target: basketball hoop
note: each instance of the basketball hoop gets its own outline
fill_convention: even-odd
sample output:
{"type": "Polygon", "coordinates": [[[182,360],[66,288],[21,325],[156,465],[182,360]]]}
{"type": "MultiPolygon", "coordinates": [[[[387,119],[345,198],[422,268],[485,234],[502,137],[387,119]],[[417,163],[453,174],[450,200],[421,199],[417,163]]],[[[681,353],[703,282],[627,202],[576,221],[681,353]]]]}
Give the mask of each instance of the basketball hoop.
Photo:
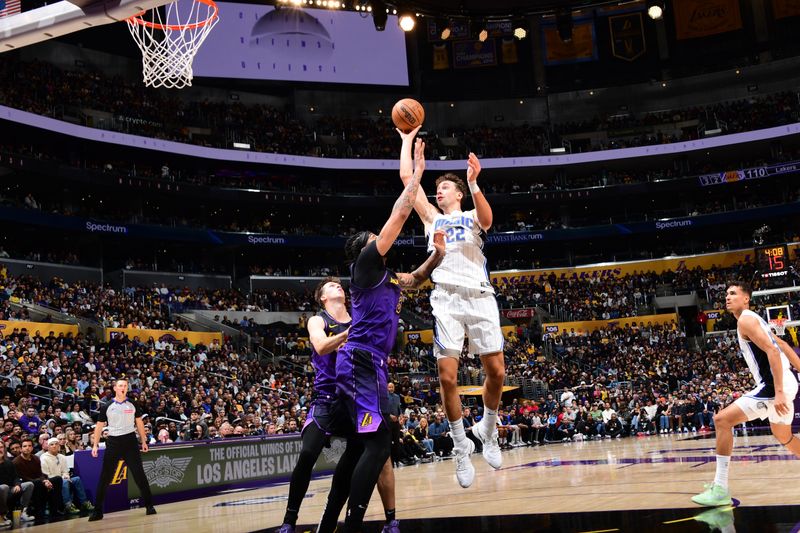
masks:
{"type": "Polygon", "coordinates": [[[770,323],[775,332],[778,337],[782,337],[785,333],[786,324],[785,326],[786,318],[778,318],[770,320],[770,323]]]}
{"type": "Polygon", "coordinates": [[[168,4],[164,10],[164,19],[160,8],[155,8],[127,19],[128,27],[135,41],[142,52],[143,78],[145,85],[151,87],[181,88],[192,85],[193,72],[192,63],[196,53],[210,31],[218,21],[218,8],[214,0],[179,0],[168,4]]]}

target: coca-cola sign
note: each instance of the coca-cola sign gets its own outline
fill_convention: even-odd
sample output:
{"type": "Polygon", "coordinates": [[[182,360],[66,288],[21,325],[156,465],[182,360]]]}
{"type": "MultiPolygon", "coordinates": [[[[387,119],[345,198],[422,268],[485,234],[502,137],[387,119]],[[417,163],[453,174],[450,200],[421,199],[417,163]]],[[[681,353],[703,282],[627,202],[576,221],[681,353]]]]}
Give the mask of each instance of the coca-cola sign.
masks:
{"type": "Polygon", "coordinates": [[[515,319],[530,318],[535,315],[535,310],[531,308],[525,308],[523,309],[513,309],[503,310],[502,313],[503,316],[509,319],[515,319]]]}

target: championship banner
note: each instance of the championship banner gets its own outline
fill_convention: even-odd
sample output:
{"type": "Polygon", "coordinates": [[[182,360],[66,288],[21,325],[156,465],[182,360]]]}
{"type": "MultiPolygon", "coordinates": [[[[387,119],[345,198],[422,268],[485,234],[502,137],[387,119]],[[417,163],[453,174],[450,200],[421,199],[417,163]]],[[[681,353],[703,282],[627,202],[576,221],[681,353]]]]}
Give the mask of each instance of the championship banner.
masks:
{"type": "Polygon", "coordinates": [[[495,39],[488,39],[484,42],[476,41],[461,41],[453,43],[453,62],[454,68],[468,68],[492,66],[497,65],[497,55],[495,39]]]}
{"type": "Polygon", "coordinates": [[[570,63],[593,61],[597,59],[597,52],[595,44],[595,30],[593,20],[586,21],[575,21],[571,41],[566,43],[562,41],[554,24],[542,25],[542,36],[545,54],[544,65],[556,65],[570,63]]]}
{"type": "Polygon", "coordinates": [[[646,43],[644,33],[643,21],[641,12],[630,13],[610,16],[608,18],[610,31],[612,51],[613,56],[626,61],[633,61],[644,55],[646,51],[646,43]]]}
{"type": "Polygon", "coordinates": [[[696,38],[742,29],[742,21],[739,6],[739,0],[673,0],[673,9],[676,28],[676,37],[680,40],[696,38]]]}
{"type": "Polygon", "coordinates": [[[800,0],[772,0],[772,10],[774,19],[779,19],[797,16],[800,16],[800,0]]]}
{"type": "Polygon", "coordinates": [[[432,46],[433,60],[433,70],[445,70],[449,68],[449,61],[448,44],[436,44],[432,46]]]}
{"type": "Polygon", "coordinates": [[[130,339],[138,338],[140,341],[145,342],[152,338],[156,341],[171,342],[182,342],[187,341],[193,345],[202,344],[207,346],[213,343],[222,344],[222,332],[205,332],[164,330],[129,328],[105,328],[105,338],[106,342],[122,338],[125,334],[130,339]]]}
{"type": "Polygon", "coordinates": [[[46,323],[22,321],[6,321],[2,320],[0,323],[0,338],[11,334],[15,330],[22,331],[24,328],[30,336],[37,336],[47,337],[52,332],[56,337],[61,336],[66,336],[70,334],[74,336],[78,334],[79,329],[77,325],[71,325],[56,323],[46,323]]]}
{"type": "Polygon", "coordinates": [[[608,326],[614,326],[622,328],[628,325],[635,323],[640,327],[646,325],[648,322],[654,325],[659,324],[670,324],[674,321],[677,325],[677,314],[673,313],[668,314],[646,315],[606,320],[579,321],[555,323],[547,323],[543,324],[543,330],[545,334],[559,335],[570,333],[574,330],[575,333],[590,332],[605,328],[608,326]]]}
{"type": "Polygon", "coordinates": [[[541,269],[528,271],[506,272],[501,272],[490,274],[492,283],[499,286],[523,284],[532,282],[541,283],[547,280],[551,275],[560,280],[571,279],[575,280],[586,279],[618,279],[630,274],[653,271],[657,274],[682,269],[693,269],[697,267],[708,269],[712,267],[725,268],[742,263],[748,263],[753,261],[753,250],[739,250],[727,252],[653,260],[634,261],[619,263],[607,263],[573,268],[541,269]]]}

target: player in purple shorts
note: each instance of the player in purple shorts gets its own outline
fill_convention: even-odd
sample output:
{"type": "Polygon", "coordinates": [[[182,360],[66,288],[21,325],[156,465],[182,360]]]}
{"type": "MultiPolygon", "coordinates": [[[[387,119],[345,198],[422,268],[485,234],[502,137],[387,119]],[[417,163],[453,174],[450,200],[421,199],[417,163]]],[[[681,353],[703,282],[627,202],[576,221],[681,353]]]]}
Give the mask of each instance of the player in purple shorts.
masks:
{"type": "MultiPolygon", "coordinates": [[[[307,325],[312,351],[311,359],[315,372],[313,401],[302,431],[302,448],[290,482],[286,512],[279,533],[294,533],[300,507],[309,485],[314,465],[320,454],[329,441],[331,424],[330,407],[336,397],[336,350],[347,338],[351,318],[346,306],[346,298],[340,280],[334,277],[327,277],[320,282],[314,292],[315,299],[323,309],[317,315],[310,318],[307,325]]],[[[377,487],[386,506],[387,523],[383,531],[390,533],[398,527],[394,514],[394,476],[391,467],[381,473],[382,480],[377,487]]]]}
{"type": "Polygon", "coordinates": [[[336,521],[346,498],[347,510],[345,524],[336,531],[347,532],[360,531],[370,498],[382,469],[390,455],[391,433],[388,424],[388,376],[387,359],[395,343],[400,307],[400,292],[403,287],[416,287],[426,280],[444,256],[444,234],[440,231],[434,240],[434,253],[412,274],[396,274],[386,268],[385,257],[414,207],[414,203],[424,167],[424,143],[418,139],[415,148],[416,170],[393,207],[391,214],[378,236],[364,230],[349,238],[345,247],[347,259],[351,264],[351,301],[353,318],[347,341],[339,350],[336,367],[338,399],[335,407],[336,427],[333,433],[348,437],[347,448],[336,469],[323,518],[317,533],[329,533],[336,529],[336,521]]]}

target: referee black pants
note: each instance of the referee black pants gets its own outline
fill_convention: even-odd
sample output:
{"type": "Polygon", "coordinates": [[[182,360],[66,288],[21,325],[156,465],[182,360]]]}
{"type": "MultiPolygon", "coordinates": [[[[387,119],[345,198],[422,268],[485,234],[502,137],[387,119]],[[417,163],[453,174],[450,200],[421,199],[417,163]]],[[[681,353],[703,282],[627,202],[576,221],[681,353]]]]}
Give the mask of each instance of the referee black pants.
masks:
{"type": "Polygon", "coordinates": [[[114,437],[110,436],[107,438],[100,479],[98,485],[95,505],[98,511],[102,513],[107,488],[112,480],[119,461],[123,460],[127,466],[128,480],[132,476],[141,493],[146,507],[153,506],[152,496],[147,478],[144,471],[141,457],[140,446],[135,433],[114,437]]]}

